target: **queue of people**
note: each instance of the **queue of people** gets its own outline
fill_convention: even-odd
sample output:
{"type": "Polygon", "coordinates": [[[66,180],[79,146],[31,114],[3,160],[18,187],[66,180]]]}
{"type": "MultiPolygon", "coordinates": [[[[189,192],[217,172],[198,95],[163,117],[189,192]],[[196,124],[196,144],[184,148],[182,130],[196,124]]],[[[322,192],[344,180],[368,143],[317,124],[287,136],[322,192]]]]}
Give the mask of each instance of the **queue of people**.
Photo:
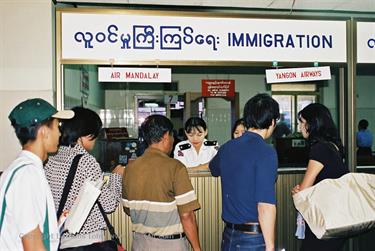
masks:
{"type": "MultiPolygon", "coordinates": [[[[222,218],[225,224],[222,240],[221,250],[231,250],[244,247],[248,250],[275,250],[276,208],[277,152],[265,141],[272,136],[280,116],[278,103],[268,94],[257,94],[246,102],[243,118],[235,123],[232,132],[233,139],[219,147],[216,141],[208,141],[206,137],[208,133],[207,126],[203,119],[194,117],[186,121],[184,131],[188,139],[177,144],[173,150],[173,123],[163,115],[150,115],[141,125],[142,136],[147,145],[144,154],[126,166],[117,166],[110,175],[97,200],[78,234],[60,233],[58,226],[62,219],[61,215],[70,210],[85,180],[102,180],[104,176],[96,159],[91,153],[103,124],[95,111],[77,106],[71,110],[58,112],[52,105],[41,99],[33,99],[22,102],[13,109],[9,116],[11,123],[22,146],[22,150],[18,157],[4,172],[0,180],[0,250],[90,250],[91,245],[104,241],[105,222],[100,207],[107,213],[113,212],[121,199],[125,213],[131,217],[133,236],[132,250],[159,250],[188,251],[190,246],[195,251],[201,250],[195,213],[200,207],[187,170],[209,170],[213,176],[220,177],[222,186],[222,218]],[[174,158],[169,157],[174,150],[174,158]]],[[[292,189],[292,193],[296,193],[328,178],[337,178],[349,172],[343,161],[343,147],[329,110],[321,104],[310,104],[299,112],[300,130],[310,145],[309,161],[303,181],[292,189]]],[[[307,226],[305,238],[302,243],[302,250],[341,250],[346,239],[318,240],[307,226]]]]}

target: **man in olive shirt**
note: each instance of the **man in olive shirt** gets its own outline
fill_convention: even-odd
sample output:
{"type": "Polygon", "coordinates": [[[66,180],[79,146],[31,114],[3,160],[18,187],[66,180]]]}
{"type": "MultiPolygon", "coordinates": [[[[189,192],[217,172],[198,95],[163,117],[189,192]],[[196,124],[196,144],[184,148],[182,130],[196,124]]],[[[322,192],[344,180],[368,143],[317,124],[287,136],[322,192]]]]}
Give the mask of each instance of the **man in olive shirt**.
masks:
{"type": "Polygon", "coordinates": [[[179,161],[169,157],[171,151],[173,146],[173,125],[169,119],[161,115],[150,115],[142,124],[141,128],[144,138],[148,146],[144,154],[126,167],[123,178],[123,204],[125,212],[130,216],[133,226],[133,237],[132,250],[159,250],[188,251],[188,239],[194,251],[201,251],[196,221],[194,211],[200,208],[199,204],[192,186],[185,166],[179,161]]]}

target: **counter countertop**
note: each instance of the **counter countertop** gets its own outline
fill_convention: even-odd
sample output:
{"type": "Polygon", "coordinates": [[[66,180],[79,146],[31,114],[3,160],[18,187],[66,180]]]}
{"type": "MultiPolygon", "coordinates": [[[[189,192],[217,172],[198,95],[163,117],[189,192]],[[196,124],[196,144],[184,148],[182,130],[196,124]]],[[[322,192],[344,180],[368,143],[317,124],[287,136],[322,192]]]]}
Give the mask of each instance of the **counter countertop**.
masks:
{"type": "MultiPolygon", "coordinates": [[[[278,168],[278,174],[295,174],[304,173],[306,169],[306,167],[284,167],[282,168],[278,168]]],[[[210,171],[196,171],[188,170],[188,173],[190,177],[212,177],[210,171]]]]}

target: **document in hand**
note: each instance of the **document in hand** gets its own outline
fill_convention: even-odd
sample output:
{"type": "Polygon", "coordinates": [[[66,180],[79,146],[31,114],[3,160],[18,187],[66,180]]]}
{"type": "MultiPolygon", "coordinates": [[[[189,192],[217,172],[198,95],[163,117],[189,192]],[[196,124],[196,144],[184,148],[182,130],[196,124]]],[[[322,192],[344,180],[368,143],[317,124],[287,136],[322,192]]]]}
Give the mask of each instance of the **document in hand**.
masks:
{"type": "Polygon", "coordinates": [[[300,212],[314,234],[320,239],[325,239],[339,237],[345,237],[362,232],[375,226],[375,175],[362,173],[349,173],[337,179],[326,179],[311,187],[303,190],[293,196],[294,204],[297,210],[300,212]]]}
{"type": "Polygon", "coordinates": [[[101,188],[104,182],[103,180],[93,181],[87,179],[82,186],[78,195],[73,205],[65,222],[65,228],[69,233],[74,234],[78,233],[82,227],[84,223],[101,192],[101,188]]]}

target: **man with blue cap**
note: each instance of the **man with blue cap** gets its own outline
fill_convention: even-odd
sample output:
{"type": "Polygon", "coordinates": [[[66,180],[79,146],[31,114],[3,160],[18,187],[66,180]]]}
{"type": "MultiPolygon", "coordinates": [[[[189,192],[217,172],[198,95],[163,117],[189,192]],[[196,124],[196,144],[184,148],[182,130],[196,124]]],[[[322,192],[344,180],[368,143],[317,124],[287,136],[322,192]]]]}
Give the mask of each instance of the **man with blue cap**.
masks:
{"type": "Polygon", "coordinates": [[[17,157],[3,173],[0,180],[0,250],[57,250],[59,242],[59,234],[53,198],[43,170],[43,163],[47,158],[49,153],[57,152],[60,134],[59,127],[59,119],[71,119],[74,115],[74,111],[57,111],[53,106],[43,99],[35,98],[20,102],[11,112],[8,117],[15,131],[17,138],[22,146],[22,150],[17,157]]]}

